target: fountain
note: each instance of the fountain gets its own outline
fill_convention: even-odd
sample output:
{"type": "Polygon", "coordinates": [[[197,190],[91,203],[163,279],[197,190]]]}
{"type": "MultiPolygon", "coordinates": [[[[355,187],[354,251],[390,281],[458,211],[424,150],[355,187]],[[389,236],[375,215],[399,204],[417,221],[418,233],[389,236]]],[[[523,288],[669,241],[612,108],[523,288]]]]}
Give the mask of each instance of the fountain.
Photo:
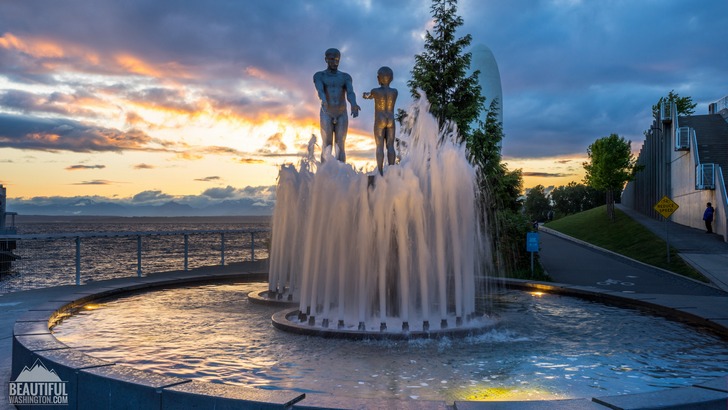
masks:
{"type": "Polygon", "coordinates": [[[400,163],[387,168],[383,176],[356,171],[351,165],[334,160],[329,147],[324,149],[323,162],[316,162],[311,152],[298,168],[288,165],[281,167],[277,189],[277,198],[272,223],[268,298],[297,303],[298,308],[282,316],[321,329],[335,328],[345,334],[352,332],[417,334],[466,328],[483,323],[476,311],[476,279],[491,259],[480,228],[476,198],[476,169],[468,162],[464,145],[457,142],[456,132],[452,130],[440,132],[435,118],[429,114],[429,104],[423,95],[409,110],[405,132],[400,133],[400,163]]]}

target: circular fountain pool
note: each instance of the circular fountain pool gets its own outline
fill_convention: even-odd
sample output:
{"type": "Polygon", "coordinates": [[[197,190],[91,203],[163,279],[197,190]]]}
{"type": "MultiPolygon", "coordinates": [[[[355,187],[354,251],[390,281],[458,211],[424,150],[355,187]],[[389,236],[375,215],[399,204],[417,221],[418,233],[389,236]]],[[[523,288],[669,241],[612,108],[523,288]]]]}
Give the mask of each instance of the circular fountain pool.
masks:
{"type": "Polygon", "coordinates": [[[248,303],[247,293],[261,289],[261,283],[207,285],[135,294],[89,305],[53,328],[55,336],[65,343],[92,356],[154,372],[204,381],[246,385],[269,390],[293,390],[310,394],[330,394],[342,396],[432,400],[520,400],[557,399],[646,392],[698,383],[728,373],[728,343],[715,336],[662,318],[569,297],[505,290],[492,297],[495,325],[484,333],[472,337],[390,341],[358,341],[300,336],[275,329],[269,319],[279,308],[248,303]]]}

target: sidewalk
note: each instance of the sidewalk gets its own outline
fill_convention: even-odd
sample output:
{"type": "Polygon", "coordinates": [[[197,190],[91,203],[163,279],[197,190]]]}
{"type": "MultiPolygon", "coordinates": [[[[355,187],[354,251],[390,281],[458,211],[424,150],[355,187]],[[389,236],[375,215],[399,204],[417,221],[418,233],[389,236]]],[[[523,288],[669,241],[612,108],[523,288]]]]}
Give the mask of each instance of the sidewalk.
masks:
{"type": "Polygon", "coordinates": [[[667,223],[650,218],[632,209],[617,204],[616,208],[644,226],[670,244],[670,246],[678,250],[680,257],[710,280],[714,285],[728,292],[728,245],[719,234],[706,234],[704,230],[685,226],[669,221],[667,223]]]}
{"type": "Polygon", "coordinates": [[[711,296],[728,296],[728,294],[716,287],[654,267],[639,262],[574,239],[545,227],[541,227],[539,261],[553,282],[572,285],[593,287],[609,291],[625,293],[674,295],[711,296]]]}

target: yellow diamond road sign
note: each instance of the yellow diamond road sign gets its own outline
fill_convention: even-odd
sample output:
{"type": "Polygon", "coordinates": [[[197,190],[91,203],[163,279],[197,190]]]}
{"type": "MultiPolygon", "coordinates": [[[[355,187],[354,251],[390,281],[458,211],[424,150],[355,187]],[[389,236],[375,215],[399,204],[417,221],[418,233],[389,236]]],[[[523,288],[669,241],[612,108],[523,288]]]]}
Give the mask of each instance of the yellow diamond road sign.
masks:
{"type": "Polygon", "coordinates": [[[666,218],[669,218],[680,206],[665,195],[654,207],[655,210],[666,218]]]}

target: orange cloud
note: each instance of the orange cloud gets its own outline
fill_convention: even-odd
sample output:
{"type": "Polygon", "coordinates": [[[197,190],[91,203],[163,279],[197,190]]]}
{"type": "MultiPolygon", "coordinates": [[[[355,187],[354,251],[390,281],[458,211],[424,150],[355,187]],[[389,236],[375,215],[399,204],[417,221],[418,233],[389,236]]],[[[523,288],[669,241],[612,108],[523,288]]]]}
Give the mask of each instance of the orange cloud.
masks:
{"type": "Polygon", "coordinates": [[[184,151],[186,152],[181,152],[177,153],[176,157],[185,160],[199,160],[203,158],[205,156],[188,151],[184,151]]]}
{"type": "Polygon", "coordinates": [[[259,159],[251,158],[240,158],[236,160],[238,161],[237,162],[244,164],[263,164],[266,162],[264,161],[259,159]]]}
{"type": "Polygon", "coordinates": [[[128,126],[136,126],[140,124],[145,125],[146,125],[146,123],[142,117],[138,114],[137,113],[132,111],[133,112],[127,112],[125,118],[127,127],[128,126]]]}
{"type": "Polygon", "coordinates": [[[54,143],[58,142],[61,138],[61,136],[57,134],[51,133],[30,133],[26,135],[27,139],[37,142],[48,143],[54,143]]]}
{"type": "Polygon", "coordinates": [[[156,64],[150,63],[130,54],[118,54],[114,56],[114,62],[125,71],[134,74],[151,77],[164,79],[175,78],[180,78],[189,79],[194,77],[183,66],[176,62],[169,62],[162,64],[156,64]]]}
{"type": "Polygon", "coordinates": [[[125,54],[115,56],[115,62],[119,65],[125,70],[131,73],[136,74],[147,76],[156,77],[161,77],[161,72],[147,64],[141,60],[133,56],[125,54]]]}
{"type": "Polygon", "coordinates": [[[0,39],[0,47],[7,49],[13,49],[38,58],[59,58],[64,57],[64,52],[62,47],[49,41],[39,39],[35,40],[31,39],[27,40],[22,40],[10,33],[5,33],[0,39]]]}

